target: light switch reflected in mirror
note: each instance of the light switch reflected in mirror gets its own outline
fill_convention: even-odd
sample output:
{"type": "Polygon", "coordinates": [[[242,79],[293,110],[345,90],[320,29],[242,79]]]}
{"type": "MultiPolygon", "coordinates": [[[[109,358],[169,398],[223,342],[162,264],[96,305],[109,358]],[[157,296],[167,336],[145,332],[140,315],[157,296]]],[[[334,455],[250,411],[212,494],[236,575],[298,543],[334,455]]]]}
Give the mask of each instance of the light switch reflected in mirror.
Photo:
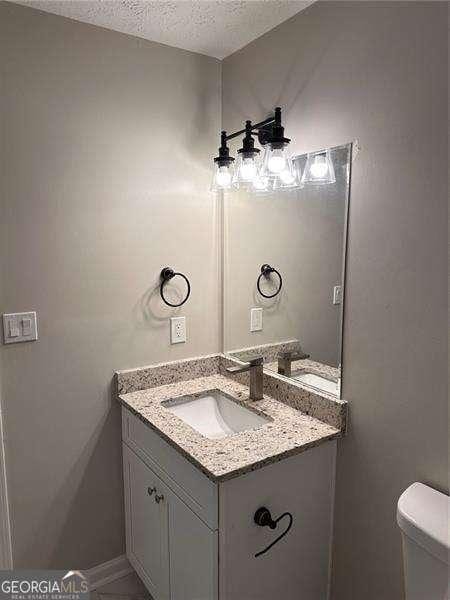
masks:
{"type": "Polygon", "coordinates": [[[256,355],[264,356],[265,369],[296,381],[305,388],[341,397],[342,329],[344,302],[345,260],[350,183],[351,143],[294,157],[293,163],[302,180],[302,186],[295,189],[275,189],[259,197],[241,188],[230,203],[224,203],[224,352],[244,361],[256,355]],[[256,281],[263,263],[275,264],[283,277],[283,288],[277,296],[267,299],[258,292],[256,281]],[[263,316],[261,330],[249,326],[249,311],[261,307],[263,316]]]}

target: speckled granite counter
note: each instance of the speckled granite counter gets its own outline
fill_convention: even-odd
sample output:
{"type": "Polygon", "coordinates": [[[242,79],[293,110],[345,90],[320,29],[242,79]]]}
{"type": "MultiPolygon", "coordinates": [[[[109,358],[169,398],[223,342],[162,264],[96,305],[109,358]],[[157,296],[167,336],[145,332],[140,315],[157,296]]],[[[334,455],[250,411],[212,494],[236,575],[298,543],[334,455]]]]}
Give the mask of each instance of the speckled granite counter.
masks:
{"type": "MultiPolygon", "coordinates": [[[[322,373],[327,376],[332,377],[337,379],[340,375],[340,369],[332,366],[328,365],[309,359],[298,360],[292,361],[291,366],[293,372],[300,369],[309,369],[313,371],[318,374],[322,373]]],[[[278,369],[278,365],[277,361],[264,363],[264,367],[276,373],[278,369]]]]}
{"type": "MultiPolygon", "coordinates": [[[[346,432],[347,416],[347,402],[332,394],[313,389],[293,379],[283,376],[264,368],[264,389],[267,394],[279,401],[284,403],[337,429],[342,432],[346,432]]],[[[222,356],[220,362],[220,370],[222,374],[226,374],[226,367],[236,365],[236,359],[226,356],[222,356]]],[[[249,384],[249,376],[248,371],[234,376],[235,380],[245,385],[249,384]]]]}
{"type": "Polygon", "coordinates": [[[251,358],[262,356],[265,364],[275,361],[276,362],[280,353],[289,351],[293,352],[301,350],[300,340],[296,339],[286,340],[281,342],[269,343],[227,351],[226,355],[245,362],[251,358]]]}
{"type": "MultiPolygon", "coordinates": [[[[120,393],[130,388],[129,382],[132,373],[137,374],[139,370],[117,373],[117,383],[120,402],[137,416],[215,482],[227,480],[301,452],[326,441],[341,436],[340,430],[267,395],[261,401],[249,401],[248,396],[248,386],[219,374],[209,374],[218,367],[217,357],[206,357],[203,364],[193,363],[196,374],[193,379],[186,379],[186,361],[182,361],[183,379],[170,384],[166,382],[164,364],[153,367],[156,378],[166,384],[157,386],[148,374],[147,381],[151,387],[128,393],[120,393]],[[160,404],[167,399],[217,389],[231,395],[241,404],[253,410],[261,412],[272,420],[261,427],[240,432],[221,439],[210,439],[203,436],[160,404]]],[[[168,363],[173,373],[175,363],[168,363]]],[[[140,382],[139,376],[135,374],[134,378],[140,382]]]]}

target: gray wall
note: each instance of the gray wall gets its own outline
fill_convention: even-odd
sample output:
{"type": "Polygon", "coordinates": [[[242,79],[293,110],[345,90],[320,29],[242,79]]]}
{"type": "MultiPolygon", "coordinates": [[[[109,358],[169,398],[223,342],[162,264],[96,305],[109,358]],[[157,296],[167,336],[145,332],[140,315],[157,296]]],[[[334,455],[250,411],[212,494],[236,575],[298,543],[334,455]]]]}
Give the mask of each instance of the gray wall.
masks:
{"type": "Polygon", "coordinates": [[[337,469],[333,594],[334,600],[399,600],[402,596],[401,539],[395,523],[396,501],[402,490],[417,479],[447,490],[447,282],[446,249],[447,235],[447,3],[429,2],[318,2],[225,60],[223,66],[223,128],[233,130],[246,118],[264,118],[277,104],[286,108],[286,133],[293,138],[296,152],[339,144],[359,138],[362,148],[354,164],[350,218],[350,234],[344,340],[344,367],[343,396],[350,401],[349,435],[340,442],[337,469]]]}
{"type": "Polygon", "coordinates": [[[38,311],[40,341],[1,348],[3,405],[5,416],[7,462],[12,518],[15,567],[89,568],[124,552],[119,409],[110,399],[112,370],[218,351],[219,297],[217,259],[216,207],[209,193],[210,161],[220,127],[220,63],[216,60],[7,3],[0,3],[1,123],[0,313],[27,310],[38,311]],[[179,312],[188,318],[188,343],[169,347],[168,317],[174,314],[152,292],[160,269],[168,264],[189,274],[193,288],[190,302],[179,312]]]}
{"type": "MultiPolygon", "coordinates": [[[[118,410],[109,397],[111,370],[218,350],[219,345],[216,240],[216,208],[208,193],[211,149],[216,147],[219,118],[219,65],[215,60],[0,2],[1,126],[0,312],[36,309],[39,315],[40,342],[1,348],[1,376],[16,567],[89,567],[123,552],[123,533],[118,410]],[[184,312],[188,318],[189,343],[171,348],[168,344],[167,312],[152,293],[159,268],[169,263],[191,274],[194,296],[184,312]]],[[[224,61],[224,127],[237,128],[245,118],[264,117],[277,103],[287,108],[287,129],[298,153],[359,138],[363,149],[356,160],[353,178],[344,356],[344,396],[352,403],[349,435],[339,444],[334,571],[334,600],[398,600],[401,596],[401,549],[395,521],[395,502],[401,490],[416,479],[447,488],[446,316],[447,16],[445,3],[319,2],[224,61]]]]}
{"type": "MultiPolygon", "coordinates": [[[[287,190],[260,195],[241,190],[225,199],[224,316],[224,347],[226,351],[297,339],[314,360],[337,367],[341,361],[341,305],[333,305],[333,286],[340,284],[342,279],[344,235],[348,189],[349,145],[333,150],[332,155],[336,178],[335,184],[327,186],[307,186],[299,190],[287,190]],[[278,296],[266,300],[258,293],[256,283],[262,264],[267,262],[279,270],[283,279],[283,288],[278,296]],[[250,332],[250,311],[252,307],[263,307],[263,331],[250,332]]],[[[269,286],[262,280],[262,287],[269,293],[274,293],[279,277],[274,273],[269,286]]],[[[305,155],[297,160],[302,169],[306,161],[305,155]]]]}

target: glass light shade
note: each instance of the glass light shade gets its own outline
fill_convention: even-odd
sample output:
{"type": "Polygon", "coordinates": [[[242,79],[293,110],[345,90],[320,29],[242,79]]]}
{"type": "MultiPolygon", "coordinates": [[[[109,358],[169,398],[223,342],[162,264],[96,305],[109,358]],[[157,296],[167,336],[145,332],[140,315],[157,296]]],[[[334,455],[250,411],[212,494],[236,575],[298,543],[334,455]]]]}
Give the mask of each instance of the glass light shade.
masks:
{"type": "Polygon", "coordinates": [[[252,156],[245,156],[244,153],[240,153],[238,157],[233,182],[236,187],[248,187],[252,185],[254,179],[258,176],[258,172],[260,167],[260,162],[258,157],[258,153],[256,153],[252,156]]]}
{"type": "Polygon", "coordinates": [[[268,177],[265,176],[258,173],[254,179],[253,178],[252,187],[253,191],[257,193],[262,193],[270,191],[271,187],[271,182],[268,177]]]}
{"type": "Polygon", "coordinates": [[[223,190],[230,189],[232,185],[234,171],[233,167],[233,163],[226,165],[219,166],[217,162],[215,164],[211,188],[212,191],[218,191],[223,190]]]}
{"type": "Polygon", "coordinates": [[[333,163],[331,159],[330,150],[308,154],[307,160],[301,181],[302,184],[319,185],[331,184],[336,181],[333,163]]]}
{"type": "Polygon", "coordinates": [[[271,179],[275,179],[283,172],[292,170],[292,161],[288,144],[282,146],[273,148],[268,142],[265,147],[261,174],[270,178],[271,179]]]}
{"type": "Polygon", "coordinates": [[[282,189],[291,189],[300,187],[300,174],[298,170],[298,166],[291,161],[290,161],[287,168],[280,173],[277,178],[273,180],[273,190],[282,189]]]}

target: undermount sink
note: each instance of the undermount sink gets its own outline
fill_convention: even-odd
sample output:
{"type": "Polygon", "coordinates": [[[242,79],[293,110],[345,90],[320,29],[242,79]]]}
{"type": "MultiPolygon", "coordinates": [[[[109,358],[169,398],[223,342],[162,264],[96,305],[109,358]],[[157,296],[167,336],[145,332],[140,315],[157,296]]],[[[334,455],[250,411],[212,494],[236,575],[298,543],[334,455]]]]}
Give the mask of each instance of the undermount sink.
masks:
{"type": "Polygon", "coordinates": [[[336,379],[305,369],[303,369],[292,373],[291,377],[295,380],[320,390],[333,394],[337,396],[339,391],[338,388],[338,383],[336,379]]]}
{"type": "Polygon", "coordinates": [[[197,431],[202,435],[211,439],[221,439],[238,432],[256,428],[268,423],[271,419],[246,408],[238,403],[230,396],[219,390],[212,390],[193,395],[167,400],[161,403],[164,407],[197,431]]]}

